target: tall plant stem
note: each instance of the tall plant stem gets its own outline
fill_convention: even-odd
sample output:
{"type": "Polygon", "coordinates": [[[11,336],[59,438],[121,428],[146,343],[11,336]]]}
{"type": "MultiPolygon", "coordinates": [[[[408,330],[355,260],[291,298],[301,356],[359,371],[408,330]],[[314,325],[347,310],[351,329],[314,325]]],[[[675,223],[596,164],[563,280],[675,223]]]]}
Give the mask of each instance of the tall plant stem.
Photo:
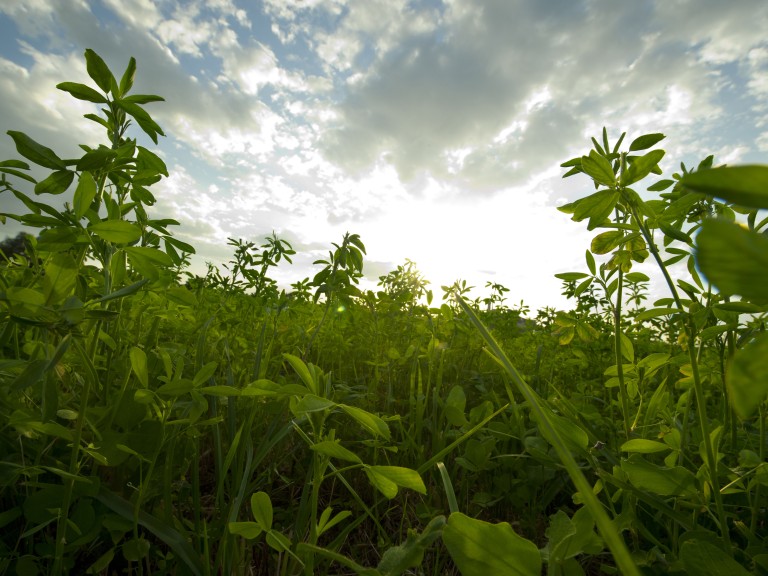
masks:
{"type": "Polygon", "coordinates": [[[313,343],[321,328],[324,323],[330,308],[331,304],[331,296],[329,293],[326,298],[328,298],[323,314],[320,321],[313,332],[306,349],[302,357],[302,360],[306,361],[311,350],[313,343]]]}
{"type": "MultiPolygon", "coordinates": [[[[543,434],[553,446],[576,488],[583,498],[585,507],[589,510],[603,539],[613,555],[620,573],[626,576],[640,576],[640,572],[615,525],[609,518],[560,433],[555,429],[551,419],[551,411],[547,405],[525,381],[483,323],[461,297],[457,297],[457,301],[481,335],[488,347],[527,402],[543,434]]],[[[514,401],[510,385],[505,383],[510,400],[514,401]]]]}
{"type": "Polygon", "coordinates": [[[621,319],[623,283],[623,271],[619,268],[618,275],[618,281],[616,295],[616,303],[614,307],[614,338],[615,356],[617,371],[617,375],[619,382],[619,390],[621,402],[625,436],[629,439],[631,431],[631,427],[629,417],[629,405],[625,379],[624,380],[622,347],[621,336],[621,319]]]}
{"type": "MultiPolygon", "coordinates": [[[[765,463],[766,455],[766,414],[765,403],[762,403],[759,408],[759,439],[760,443],[759,452],[759,458],[761,462],[765,463]]],[[[761,496],[761,483],[758,482],[755,489],[754,499],[752,503],[750,526],[750,533],[755,534],[759,518],[764,518],[764,514],[760,513],[761,508],[760,504],[761,496]]]]}
{"type": "Polygon", "coordinates": [[[92,363],[79,342],[75,340],[74,345],[85,365],[85,375],[76,425],[73,437],[68,472],[69,476],[66,480],[63,498],[57,526],[53,569],[51,573],[55,576],[64,573],[64,549],[66,542],[66,530],[68,523],[69,510],[71,503],[75,480],[78,471],[79,449],[91,387],[95,382],[95,370],[92,363]]]}
{"type": "MultiPolygon", "coordinates": [[[[720,526],[720,533],[726,545],[730,548],[730,536],[717,473],[717,462],[711,439],[706,408],[706,400],[699,370],[698,361],[694,345],[696,333],[690,315],[686,315],[684,324],[687,340],[687,349],[690,361],[694,388],[697,405],[697,414],[703,442],[705,447],[706,463],[720,526]]],[[[633,217],[663,275],[679,311],[684,314],[684,309],[677,290],[669,273],[661,258],[650,231],[645,225],[637,212],[636,208],[632,205],[631,209],[633,217]]]]}

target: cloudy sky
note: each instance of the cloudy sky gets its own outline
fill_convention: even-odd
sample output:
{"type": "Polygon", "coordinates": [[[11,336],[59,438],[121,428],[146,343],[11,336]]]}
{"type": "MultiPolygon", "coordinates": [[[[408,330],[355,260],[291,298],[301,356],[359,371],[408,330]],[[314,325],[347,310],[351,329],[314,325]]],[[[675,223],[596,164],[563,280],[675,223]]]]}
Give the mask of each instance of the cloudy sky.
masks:
{"type": "MultiPolygon", "coordinates": [[[[591,137],[607,126],[612,139],[627,130],[629,140],[646,132],[665,132],[665,172],[715,153],[717,163],[768,162],[768,2],[761,0],[198,0],[6,0],[0,3],[0,128],[23,131],[63,155],[76,155],[79,142],[95,145],[105,140],[97,126],[80,117],[93,109],[54,88],[61,81],[89,82],[82,53],[91,47],[120,75],[132,55],[139,62],[135,92],[159,94],[167,100],[147,107],[166,133],[159,146],[171,176],[156,187],[152,215],[179,219],[178,237],[197,246],[196,271],[230,258],[229,237],[260,241],[274,230],[300,252],[293,266],[283,265],[275,276],[286,284],[314,274],[311,264],[347,231],[358,233],[367,247],[366,274],[373,280],[410,258],[436,290],[460,277],[481,289],[488,280],[508,286],[510,303],[524,299],[534,310],[547,305],[567,307],[553,273],[585,269],[584,251],[593,235],[554,208],[592,190],[585,177],[562,180],[559,163],[588,151],[591,137]]],[[[0,160],[18,156],[9,137],[0,138],[0,160]]],[[[0,233],[16,234],[8,224],[0,233]]]]}

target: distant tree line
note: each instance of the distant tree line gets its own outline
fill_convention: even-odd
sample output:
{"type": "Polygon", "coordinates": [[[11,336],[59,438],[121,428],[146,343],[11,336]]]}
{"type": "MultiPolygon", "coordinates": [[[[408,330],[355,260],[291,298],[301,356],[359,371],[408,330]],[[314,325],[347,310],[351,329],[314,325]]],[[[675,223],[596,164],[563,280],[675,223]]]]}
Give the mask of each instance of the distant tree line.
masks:
{"type": "Polygon", "coordinates": [[[0,250],[5,257],[9,260],[15,255],[23,255],[26,253],[29,234],[24,232],[20,232],[14,237],[6,237],[0,244],[0,250]]]}

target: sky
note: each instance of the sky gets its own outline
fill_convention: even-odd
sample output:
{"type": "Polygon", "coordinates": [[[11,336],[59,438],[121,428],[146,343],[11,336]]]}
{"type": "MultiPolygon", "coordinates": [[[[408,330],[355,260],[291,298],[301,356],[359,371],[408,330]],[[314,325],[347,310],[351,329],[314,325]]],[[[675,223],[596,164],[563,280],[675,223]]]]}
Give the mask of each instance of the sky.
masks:
{"type": "MultiPolygon", "coordinates": [[[[488,281],[508,287],[508,303],[569,308],[554,273],[586,270],[584,253],[594,235],[555,208],[595,190],[584,175],[562,180],[561,162],[586,153],[605,125],[612,142],[625,130],[628,142],[643,133],[664,132],[665,175],[714,153],[716,164],[768,162],[768,3],[763,0],[259,0],[2,0],[0,8],[0,159],[19,158],[6,130],[20,130],[64,156],[78,157],[78,143],[94,146],[106,140],[101,128],[81,117],[95,108],[54,88],[61,81],[89,83],[82,52],[93,48],[119,76],[132,55],[139,64],[134,93],[159,94],[167,101],[146,106],[167,135],[155,146],[137,131],[128,134],[163,156],[171,175],[152,188],[157,200],[149,214],[179,220],[175,235],[197,247],[192,271],[204,273],[206,261],[221,265],[233,256],[228,237],[260,243],[274,231],[298,251],[293,265],[282,264],[272,276],[284,286],[318,272],[312,264],[348,231],[359,234],[367,249],[364,287],[374,288],[378,277],[411,259],[439,298],[442,286],[462,278],[475,287],[472,296],[482,296],[488,281]]],[[[0,234],[13,236],[18,230],[9,219],[0,234]]],[[[666,295],[655,280],[652,294],[666,295]]],[[[648,177],[639,190],[657,181],[648,177]]]]}

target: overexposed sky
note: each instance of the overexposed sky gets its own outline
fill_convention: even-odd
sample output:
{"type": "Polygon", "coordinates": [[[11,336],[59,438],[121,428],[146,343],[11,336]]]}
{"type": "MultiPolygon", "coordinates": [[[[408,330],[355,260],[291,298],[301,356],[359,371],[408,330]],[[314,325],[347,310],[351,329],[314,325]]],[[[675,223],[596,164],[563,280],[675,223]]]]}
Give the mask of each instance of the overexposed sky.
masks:
{"type": "MultiPolygon", "coordinates": [[[[489,281],[508,286],[510,304],[522,299],[535,310],[544,306],[566,307],[555,272],[585,270],[584,252],[594,234],[554,208],[593,190],[585,176],[561,180],[560,162],[589,151],[591,137],[607,126],[612,140],[627,130],[627,143],[645,132],[665,132],[665,173],[714,153],[717,163],[768,162],[768,3],[763,0],[316,0],[6,0],[0,3],[0,128],[23,131],[66,157],[78,154],[77,145],[105,142],[98,126],[80,117],[94,108],[55,89],[62,80],[89,83],[83,57],[84,48],[93,48],[119,76],[132,55],[139,64],[134,92],[160,94],[167,102],[146,106],[167,135],[155,149],[165,158],[171,176],[153,188],[158,201],[150,214],[180,220],[176,235],[196,246],[195,270],[202,273],[205,261],[219,263],[231,257],[228,236],[259,242],[274,230],[299,252],[292,266],[282,263],[275,276],[285,285],[316,273],[311,265],[348,231],[358,233],[369,250],[364,269],[371,280],[412,259],[435,291],[461,277],[480,289],[489,281]]],[[[0,138],[0,159],[18,158],[10,137],[0,138]]],[[[9,236],[19,230],[8,223],[0,232],[9,236]]],[[[652,176],[636,188],[642,191],[657,179],[652,176]]]]}

